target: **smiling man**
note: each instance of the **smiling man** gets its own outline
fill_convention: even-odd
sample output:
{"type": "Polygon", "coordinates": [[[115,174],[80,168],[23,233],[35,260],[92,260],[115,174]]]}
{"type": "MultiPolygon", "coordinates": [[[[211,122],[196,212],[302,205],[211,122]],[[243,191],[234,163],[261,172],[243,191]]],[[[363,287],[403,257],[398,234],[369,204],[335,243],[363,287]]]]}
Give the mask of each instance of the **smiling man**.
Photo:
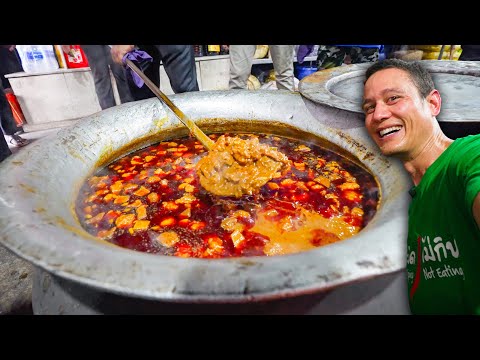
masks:
{"type": "Polygon", "coordinates": [[[367,69],[364,89],[363,106],[367,130],[384,155],[400,158],[414,185],[410,191],[412,199],[409,209],[407,252],[407,271],[410,307],[413,314],[480,314],[480,134],[452,140],[443,133],[436,119],[441,109],[442,100],[439,91],[435,89],[430,73],[421,66],[421,62],[408,62],[396,59],[388,59],[376,63],[367,69]]]}

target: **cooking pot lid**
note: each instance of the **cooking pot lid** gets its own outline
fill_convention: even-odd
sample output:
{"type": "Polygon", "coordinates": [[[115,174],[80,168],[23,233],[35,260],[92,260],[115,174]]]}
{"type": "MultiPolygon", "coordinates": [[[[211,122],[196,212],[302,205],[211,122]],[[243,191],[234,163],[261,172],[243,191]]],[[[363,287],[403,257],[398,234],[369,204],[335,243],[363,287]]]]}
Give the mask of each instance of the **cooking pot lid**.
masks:
{"type": "MultiPolygon", "coordinates": [[[[480,64],[475,61],[422,60],[422,64],[431,72],[434,82],[442,97],[442,109],[437,119],[444,122],[476,122],[480,121],[480,71],[480,64]]],[[[369,63],[364,63],[343,66],[316,72],[300,80],[299,89],[300,93],[309,100],[325,105],[358,113],[363,113],[361,106],[366,69],[373,64],[369,63]]]]}

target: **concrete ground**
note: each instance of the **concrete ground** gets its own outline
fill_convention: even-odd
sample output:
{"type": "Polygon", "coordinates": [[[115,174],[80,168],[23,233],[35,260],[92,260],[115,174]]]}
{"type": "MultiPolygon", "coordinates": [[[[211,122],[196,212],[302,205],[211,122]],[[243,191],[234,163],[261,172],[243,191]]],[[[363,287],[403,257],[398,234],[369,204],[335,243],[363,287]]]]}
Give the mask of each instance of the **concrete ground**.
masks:
{"type": "MultiPolygon", "coordinates": [[[[31,298],[32,297],[33,265],[17,256],[1,245],[0,246],[0,315],[28,315],[33,314],[31,298]]],[[[9,136],[4,136],[13,154],[14,153],[23,150],[36,140],[51,134],[58,132],[59,128],[25,133],[20,135],[31,142],[23,147],[17,147],[11,144],[9,136]]]]}
{"type": "MultiPolygon", "coordinates": [[[[57,133],[61,128],[52,128],[54,129],[43,130],[39,131],[27,132],[20,134],[21,137],[30,141],[30,142],[34,142],[35,140],[39,139],[48,135],[57,133]]],[[[18,147],[10,143],[11,137],[6,135],[4,136],[9,146],[10,150],[14,153],[18,151],[20,151],[25,147],[18,147]]]]}

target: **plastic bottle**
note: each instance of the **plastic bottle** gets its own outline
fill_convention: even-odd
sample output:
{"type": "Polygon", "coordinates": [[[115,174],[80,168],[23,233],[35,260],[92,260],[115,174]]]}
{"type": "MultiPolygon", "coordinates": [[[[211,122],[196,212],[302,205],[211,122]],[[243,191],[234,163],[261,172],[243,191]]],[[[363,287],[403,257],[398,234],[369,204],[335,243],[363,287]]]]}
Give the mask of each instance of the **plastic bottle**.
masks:
{"type": "Polygon", "coordinates": [[[17,45],[16,48],[19,54],[23,68],[26,73],[31,73],[48,72],[53,71],[58,69],[59,67],[55,54],[54,50],[53,45],[17,45]]]}

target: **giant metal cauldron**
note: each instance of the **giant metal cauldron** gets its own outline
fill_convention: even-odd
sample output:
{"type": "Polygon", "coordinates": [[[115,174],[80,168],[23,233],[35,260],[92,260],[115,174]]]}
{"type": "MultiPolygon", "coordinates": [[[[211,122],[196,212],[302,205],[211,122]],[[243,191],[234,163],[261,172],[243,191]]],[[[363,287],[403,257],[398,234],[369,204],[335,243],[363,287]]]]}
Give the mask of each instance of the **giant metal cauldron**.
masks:
{"type": "Polygon", "coordinates": [[[1,173],[0,188],[5,190],[0,196],[0,239],[2,244],[48,273],[81,286],[123,296],[178,303],[242,303],[266,301],[318,293],[350,283],[400,271],[405,267],[405,247],[409,180],[400,163],[381,156],[363,128],[363,115],[316,104],[295,93],[283,91],[239,91],[190,92],[173,96],[172,100],[206,132],[236,130],[245,131],[262,131],[299,137],[300,132],[311,140],[315,134],[339,150],[351,154],[377,177],[381,188],[380,206],[372,221],[356,236],[340,242],[305,252],[283,256],[218,259],[189,259],[161,256],[137,252],[114,246],[93,237],[83,230],[76,218],[73,205],[82,182],[93,170],[127,151],[132,151],[170,137],[188,133],[175,116],[156,99],[124,104],[98,113],[83,119],[72,127],[61,130],[56,137],[48,137],[35,142],[0,164],[1,173]]]}

